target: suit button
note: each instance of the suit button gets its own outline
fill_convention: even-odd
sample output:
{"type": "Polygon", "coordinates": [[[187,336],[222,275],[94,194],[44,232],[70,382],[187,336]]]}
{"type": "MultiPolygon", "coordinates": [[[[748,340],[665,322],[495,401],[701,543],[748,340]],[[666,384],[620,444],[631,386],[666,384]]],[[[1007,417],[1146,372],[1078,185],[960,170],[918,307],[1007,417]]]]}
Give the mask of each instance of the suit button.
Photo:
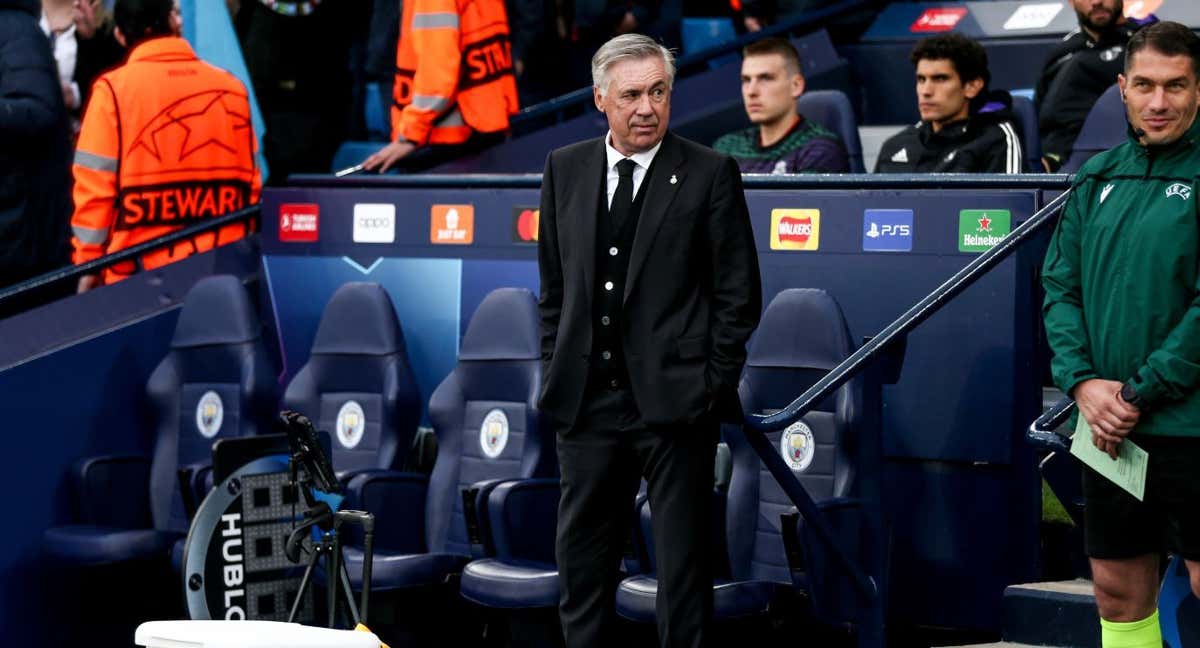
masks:
{"type": "Polygon", "coordinates": [[[602,325],[606,326],[610,325],[611,321],[609,317],[607,316],[602,316],[601,321],[602,325]]]}
{"type": "Polygon", "coordinates": [[[619,252],[618,248],[616,247],[610,247],[609,252],[610,256],[616,256],[619,252]]]}
{"type": "Polygon", "coordinates": [[[619,381],[616,379],[612,379],[610,382],[610,386],[614,389],[618,388],[619,386],[619,381]]]}
{"type": "Polygon", "coordinates": [[[612,356],[611,352],[606,350],[601,353],[601,355],[602,359],[606,360],[610,360],[612,356]]]}
{"type": "Polygon", "coordinates": [[[604,287],[606,291],[610,291],[612,290],[614,286],[613,282],[609,281],[604,283],[604,287]]]}

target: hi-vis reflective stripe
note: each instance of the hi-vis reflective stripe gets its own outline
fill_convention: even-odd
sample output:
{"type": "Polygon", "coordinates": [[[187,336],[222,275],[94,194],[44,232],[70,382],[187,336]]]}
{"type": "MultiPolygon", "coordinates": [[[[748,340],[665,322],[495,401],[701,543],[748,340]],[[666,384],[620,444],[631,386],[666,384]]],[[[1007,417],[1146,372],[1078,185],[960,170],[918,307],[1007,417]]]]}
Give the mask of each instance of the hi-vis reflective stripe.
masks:
{"type": "Polygon", "coordinates": [[[74,163],[80,166],[98,171],[115,172],[118,170],[118,159],[106,157],[80,150],[76,150],[74,157],[74,163]]]}
{"type": "Polygon", "coordinates": [[[418,109],[436,111],[442,111],[450,105],[450,100],[444,97],[432,95],[413,95],[412,105],[418,109]]]}
{"type": "Polygon", "coordinates": [[[413,15],[412,29],[459,28],[459,17],[457,13],[449,12],[444,13],[421,13],[413,15]]]}
{"type": "Polygon", "coordinates": [[[457,127],[466,125],[461,112],[457,107],[454,110],[448,113],[434,123],[435,127],[457,127]]]}
{"type": "Polygon", "coordinates": [[[77,225],[72,226],[74,235],[81,243],[95,245],[99,245],[105,243],[109,237],[109,230],[90,228],[77,225]]]}

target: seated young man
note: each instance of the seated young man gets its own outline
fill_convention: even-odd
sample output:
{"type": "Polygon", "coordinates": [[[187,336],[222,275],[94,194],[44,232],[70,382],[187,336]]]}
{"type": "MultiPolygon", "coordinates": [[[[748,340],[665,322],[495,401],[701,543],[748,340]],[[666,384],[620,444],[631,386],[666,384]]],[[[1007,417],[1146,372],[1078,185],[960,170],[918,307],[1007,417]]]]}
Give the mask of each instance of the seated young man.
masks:
{"type": "Polygon", "coordinates": [[[743,51],[744,58],[741,71],[741,89],[746,112],[754,126],[721,136],[712,147],[735,158],[743,172],[779,174],[798,173],[836,173],[849,171],[848,155],[838,136],[815,122],[806,119],[797,112],[797,100],[804,91],[805,81],[802,75],[799,53],[791,43],[781,38],[767,38],[748,45],[743,51]]]}
{"type": "Polygon", "coordinates": [[[917,43],[910,57],[916,69],[916,88],[921,121],[888,139],[881,148],[875,169],[875,173],[1020,173],[1023,163],[1021,146],[1011,113],[1011,99],[1004,91],[988,95],[987,88],[990,77],[986,51],[979,43],[958,34],[948,34],[925,39],[917,43]]]}

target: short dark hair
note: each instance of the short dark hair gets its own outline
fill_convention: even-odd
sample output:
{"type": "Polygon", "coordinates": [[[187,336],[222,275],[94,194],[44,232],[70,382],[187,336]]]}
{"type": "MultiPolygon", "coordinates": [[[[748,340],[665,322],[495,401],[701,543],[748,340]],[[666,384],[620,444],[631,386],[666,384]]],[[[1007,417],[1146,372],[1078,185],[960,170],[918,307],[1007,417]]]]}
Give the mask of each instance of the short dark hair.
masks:
{"type": "Polygon", "coordinates": [[[170,20],[174,5],[174,0],[117,0],[113,12],[115,26],[119,28],[126,41],[126,47],[131,48],[145,40],[156,37],[174,35],[170,20]]]}
{"type": "Polygon", "coordinates": [[[745,46],[743,50],[743,57],[777,54],[783,57],[786,66],[794,68],[795,73],[801,74],[802,70],[800,54],[793,44],[786,39],[778,37],[768,37],[753,42],[745,46]]]}
{"type": "Polygon", "coordinates": [[[1126,73],[1130,69],[1135,54],[1145,49],[1149,49],[1166,56],[1186,56],[1191,59],[1196,77],[1200,79],[1200,38],[1188,27],[1177,22],[1163,21],[1143,27],[1136,32],[1128,43],[1125,67],[1126,73]]]}
{"type": "Polygon", "coordinates": [[[961,35],[952,33],[927,38],[919,41],[911,52],[910,59],[914,67],[922,60],[950,60],[962,82],[965,83],[982,78],[985,88],[990,81],[990,75],[986,50],[976,41],[961,35]]]}

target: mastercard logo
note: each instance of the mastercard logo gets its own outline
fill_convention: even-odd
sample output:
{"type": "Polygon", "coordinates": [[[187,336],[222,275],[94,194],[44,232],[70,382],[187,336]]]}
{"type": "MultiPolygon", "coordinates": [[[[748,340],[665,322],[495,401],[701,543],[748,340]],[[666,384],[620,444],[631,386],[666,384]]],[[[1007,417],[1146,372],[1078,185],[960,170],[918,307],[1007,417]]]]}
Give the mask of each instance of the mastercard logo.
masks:
{"type": "Polygon", "coordinates": [[[771,234],[770,247],[774,250],[797,250],[814,251],[819,248],[820,220],[820,211],[815,209],[774,209],[771,213],[771,234]]]}
{"type": "Polygon", "coordinates": [[[538,239],[538,234],[540,211],[538,207],[513,207],[513,218],[512,241],[520,243],[536,243],[538,239]]]}

